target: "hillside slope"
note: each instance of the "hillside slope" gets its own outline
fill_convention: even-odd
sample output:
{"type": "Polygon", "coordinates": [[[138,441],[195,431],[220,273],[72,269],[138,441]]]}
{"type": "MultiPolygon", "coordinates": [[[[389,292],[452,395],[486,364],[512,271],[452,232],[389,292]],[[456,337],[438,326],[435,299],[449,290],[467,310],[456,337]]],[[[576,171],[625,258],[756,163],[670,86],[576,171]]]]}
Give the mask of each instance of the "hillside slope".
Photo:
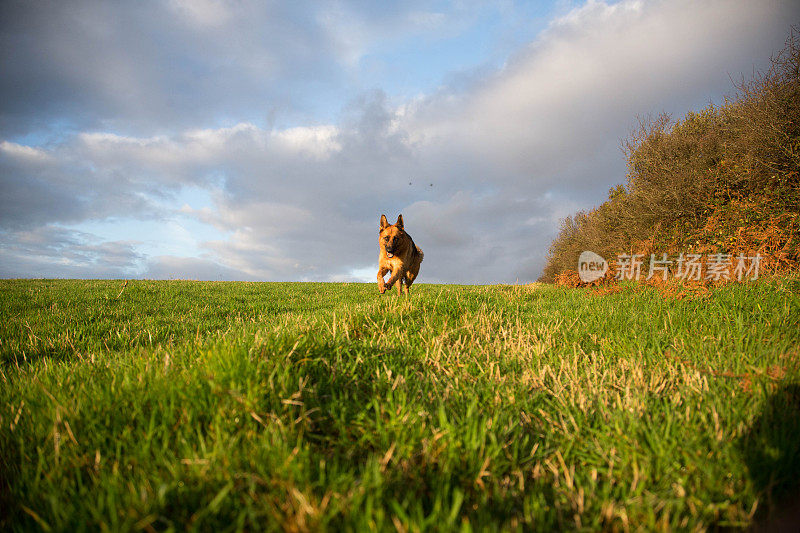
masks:
{"type": "Polygon", "coordinates": [[[651,254],[673,256],[682,253],[762,256],[761,267],[764,273],[796,271],[800,257],[800,68],[800,42],[793,32],[783,50],[773,58],[770,70],[739,84],[735,97],[719,107],[711,106],[675,122],[665,115],[641,123],[639,128],[625,143],[628,170],[627,183],[613,188],[605,202],[593,210],[578,213],[563,220],[561,231],[551,246],[541,281],[553,282],[559,274],[576,270],[581,251],[590,250],[610,260],[622,254],[642,254],[645,269],[651,254]]]}

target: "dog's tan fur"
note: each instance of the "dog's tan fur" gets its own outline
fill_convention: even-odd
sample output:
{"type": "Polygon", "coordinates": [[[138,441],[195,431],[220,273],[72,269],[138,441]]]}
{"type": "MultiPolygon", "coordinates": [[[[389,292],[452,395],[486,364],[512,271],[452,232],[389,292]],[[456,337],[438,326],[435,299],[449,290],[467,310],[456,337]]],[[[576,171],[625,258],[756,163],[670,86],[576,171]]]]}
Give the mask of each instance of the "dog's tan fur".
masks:
{"type": "Polygon", "coordinates": [[[421,249],[415,245],[412,239],[404,230],[402,214],[398,216],[397,222],[393,225],[389,225],[385,215],[381,215],[379,234],[379,269],[377,277],[379,290],[382,294],[396,283],[398,288],[398,295],[401,294],[403,283],[405,287],[405,293],[409,294],[409,288],[417,277],[424,255],[421,249]],[[390,279],[384,283],[384,275],[391,273],[390,279]]]}

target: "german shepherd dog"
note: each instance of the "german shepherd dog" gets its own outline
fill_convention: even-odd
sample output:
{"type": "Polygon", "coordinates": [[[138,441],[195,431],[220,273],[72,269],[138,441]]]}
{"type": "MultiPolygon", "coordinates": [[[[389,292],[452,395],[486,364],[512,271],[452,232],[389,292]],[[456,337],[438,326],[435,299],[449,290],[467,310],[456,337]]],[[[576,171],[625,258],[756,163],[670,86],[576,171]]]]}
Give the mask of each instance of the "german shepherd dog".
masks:
{"type": "Polygon", "coordinates": [[[417,277],[424,255],[421,249],[417,247],[412,239],[404,230],[402,214],[398,216],[397,222],[390,226],[385,215],[381,215],[379,234],[379,267],[377,278],[379,291],[382,294],[396,283],[398,288],[398,295],[401,295],[401,287],[405,282],[405,293],[409,294],[409,288],[417,277]],[[387,272],[392,272],[389,280],[384,283],[384,277],[387,272]]]}

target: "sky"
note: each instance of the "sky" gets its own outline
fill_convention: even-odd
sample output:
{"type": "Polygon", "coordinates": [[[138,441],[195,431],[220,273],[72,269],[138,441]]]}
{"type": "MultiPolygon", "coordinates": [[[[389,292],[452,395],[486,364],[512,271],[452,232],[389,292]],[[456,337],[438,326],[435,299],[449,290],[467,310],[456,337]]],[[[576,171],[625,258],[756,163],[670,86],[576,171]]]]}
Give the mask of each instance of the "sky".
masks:
{"type": "Polygon", "coordinates": [[[395,2],[343,1],[317,2],[177,0],[137,1],[0,1],[0,278],[127,278],[271,281],[375,281],[378,257],[377,240],[380,214],[393,221],[402,213],[406,229],[425,253],[420,283],[526,283],[538,279],[562,217],[604,202],[609,188],[627,180],[621,144],[641,120],[666,112],[677,118],[735,94],[735,83],[765,69],[800,17],[796,2],[773,0],[526,2],[513,1],[395,2]]]}

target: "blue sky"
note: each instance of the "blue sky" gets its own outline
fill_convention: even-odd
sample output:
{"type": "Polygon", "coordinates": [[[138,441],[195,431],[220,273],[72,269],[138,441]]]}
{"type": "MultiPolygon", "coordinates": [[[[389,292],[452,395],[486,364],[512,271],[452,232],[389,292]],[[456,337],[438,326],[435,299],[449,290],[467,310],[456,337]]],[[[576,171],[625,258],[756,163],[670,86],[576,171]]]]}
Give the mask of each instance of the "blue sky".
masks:
{"type": "Polygon", "coordinates": [[[800,10],[789,1],[451,2],[279,2],[163,0],[142,2],[42,1],[0,3],[0,277],[163,278],[258,280],[373,281],[377,267],[376,231],[380,213],[393,219],[402,211],[408,230],[426,253],[420,281],[473,283],[528,282],[538,278],[561,217],[602,202],[609,187],[625,181],[625,165],[619,146],[640,117],[667,111],[677,117],[734,93],[731,81],[767,66],[770,55],[780,49],[800,10]]]}

